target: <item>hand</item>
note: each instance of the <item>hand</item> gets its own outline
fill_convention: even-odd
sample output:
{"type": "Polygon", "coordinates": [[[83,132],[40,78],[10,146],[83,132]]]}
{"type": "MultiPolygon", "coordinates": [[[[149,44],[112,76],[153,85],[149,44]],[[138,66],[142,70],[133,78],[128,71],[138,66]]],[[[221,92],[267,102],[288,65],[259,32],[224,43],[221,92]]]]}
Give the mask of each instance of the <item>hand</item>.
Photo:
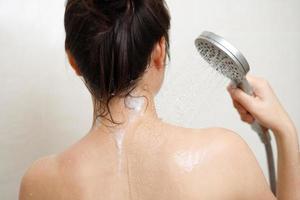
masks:
{"type": "Polygon", "coordinates": [[[239,113],[242,121],[252,124],[255,119],[263,126],[270,129],[274,132],[278,132],[280,133],[285,132],[285,128],[286,129],[294,126],[288,115],[280,103],[278,99],[274,93],[271,87],[267,81],[263,79],[248,75],[247,79],[252,87],[254,92],[254,96],[250,96],[241,90],[230,85],[228,88],[230,94],[233,101],[233,104],[239,113]]]}

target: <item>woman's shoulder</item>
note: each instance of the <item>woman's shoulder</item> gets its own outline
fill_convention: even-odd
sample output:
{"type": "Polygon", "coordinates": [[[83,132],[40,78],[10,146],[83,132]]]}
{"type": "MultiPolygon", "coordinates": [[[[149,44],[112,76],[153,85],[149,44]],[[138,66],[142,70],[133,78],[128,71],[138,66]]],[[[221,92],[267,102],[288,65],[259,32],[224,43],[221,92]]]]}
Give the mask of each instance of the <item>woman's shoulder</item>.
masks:
{"type": "MultiPolygon", "coordinates": [[[[81,165],[73,162],[78,156],[68,154],[67,156],[65,152],[55,155],[46,156],[39,159],[32,163],[32,164],[26,171],[23,177],[22,177],[19,194],[19,200],[25,200],[29,199],[32,200],[36,200],[44,199],[42,200],[63,199],[73,199],[74,195],[79,196],[77,193],[82,187],[80,180],[82,173],[81,165]]],[[[78,158],[76,162],[80,161],[78,158]]],[[[76,152],[72,153],[76,155],[76,152]]]]}
{"type": "Polygon", "coordinates": [[[237,148],[241,146],[248,147],[247,143],[243,139],[240,135],[233,131],[228,129],[219,127],[197,128],[191,128],[179,126],[172,124],[166,124],[166,132],[171,133],[166,135],[170,139],[170,144],[176,144],[175,147],[185,146],[191,147],[191,146],[195,145],[195,147],[206,147],[210,146],[210,148],[217,147],[219,148],[222,147],[226,148],[227,150],[231,150],[236,147],[237,148]],[[178,145],[179,142],[179,146],[178,145]]]}
{"type": "Polygon", "coordinates": [[[82,181],[83,174],[88,170],[88,168],[91,164],[87,162],[87,158],[83,155],[86,149],[86,144],[80,140],[72,145],[68,148],[56,155],[52,155],[43,157],[33,162],[31,166],[27,169],[22,179],[19,194],[21,200],[32,199],[30,200],[41,199],[45,200],[50,199],[74,199],[74,197],[79,198],[79,192],[82,188],[84,183],[82,181]]]}
{"type": "Polygon", "coordinates": [[[174,166],[183,170],[185,170],[184,165],[189,165],[189,171],[203,171],[203,166],[209,166],[209,169],[214,169],[210,166],[213,162],[215,166],[220,167],[220,166],[227,167],[226,165],[230,165],[231,168],[233,164],[238,165],[240,161],[249,158],[253,164],[257,164],[255,157],[248,145],[239,134],[231,130],[219,127],[201,128],[191,128],[169,125],[170,129],[168,132],[172,133],[168,139],[166,150],[166,154],[173,155],[172,160],[175,164],[174,166]]]}
{"type": "Polygon", "coordinates": [[[53,195],[49,195],[53,192],[57,192],[53,186],[58,184],[56,183],[59,179],[55,178],[58,177],[58,168],[57,164],[56,155],[52,155],[44,157],[43,157],[37,160],[27,169],[25,174],[22,178],[19,194],[19,198],[20,200],[33,199],[33,200],[37,199],[41,199],[41,196],[43,199],[47,199],[47,197],[51,197],[53,195]]]}
{"type": "Polygon", "coordinates": [[[262,171],[253,153],[245,141],[238,134],[231,130],[217,127],[200,129],[176,127],[178,130],[169,143],[170,146],[168,154],[172,155],[169,160],[170,176],[182,181],[182,183],[177,186],[188,194],[194,193],[198,198],[211,199],[217,199],[248,198],[266,197],[271,197],[269,188],[262,171]],[[219,188],[216,193],[215,188],[219,188]]]}

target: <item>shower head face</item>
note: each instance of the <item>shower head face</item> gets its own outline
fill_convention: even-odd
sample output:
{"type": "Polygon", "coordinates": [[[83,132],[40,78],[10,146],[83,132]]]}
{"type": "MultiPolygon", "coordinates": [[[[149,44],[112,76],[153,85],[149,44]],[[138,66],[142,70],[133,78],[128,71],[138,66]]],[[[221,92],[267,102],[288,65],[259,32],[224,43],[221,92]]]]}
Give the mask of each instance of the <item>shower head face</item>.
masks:
{"type": "Polygon", "coordinates": [[[248,72],[250,68],[248,62],[240,52],[234,47],[229,43],[219,36],[213,33],[204,31],[196,40],[195,43],[197,49],[201,56],[206,62],[220,73],[232,80],[238,83],[240,83],[248,72]]]}

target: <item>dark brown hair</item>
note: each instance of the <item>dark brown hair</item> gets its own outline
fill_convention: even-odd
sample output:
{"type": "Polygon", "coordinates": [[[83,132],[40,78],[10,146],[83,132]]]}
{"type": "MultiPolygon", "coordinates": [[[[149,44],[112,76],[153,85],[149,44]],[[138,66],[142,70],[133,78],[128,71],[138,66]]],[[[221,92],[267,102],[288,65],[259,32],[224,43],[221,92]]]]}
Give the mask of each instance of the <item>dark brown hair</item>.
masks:
{"type": "Polygon", "coordinates": [[[169,38],[168,33],[170,26],[170,17],[164,0],[67,0],[65,14],[64,22],[66,34],[65,49],[71,53],[90,92],[99,104],[100,111],[98,117],[105,117],[108,113],[112,122],[116,124],[112,118],[109,107],[110,100],[115,96],[127,97],[136,86],[138,81],[146,70],[149,63],[152,51],[156,43],[164,36],[166,42],[167,54],[169,46],[169,38]]]}

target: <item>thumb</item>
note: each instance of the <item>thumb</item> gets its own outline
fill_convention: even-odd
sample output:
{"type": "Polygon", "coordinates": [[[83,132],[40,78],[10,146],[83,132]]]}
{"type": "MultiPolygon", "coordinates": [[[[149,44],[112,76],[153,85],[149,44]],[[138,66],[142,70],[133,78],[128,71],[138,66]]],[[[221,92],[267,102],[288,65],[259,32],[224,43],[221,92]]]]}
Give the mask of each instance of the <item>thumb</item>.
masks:
{"type": "Polygon", "coordinates": [[[238,88],[234,88],[230,87],[228,90],[230,94],[232,99],[242,105],[247,111],[251,113],[254,109],[255,98],[254,97],[247,94],[245,92],[238,88]]]}

